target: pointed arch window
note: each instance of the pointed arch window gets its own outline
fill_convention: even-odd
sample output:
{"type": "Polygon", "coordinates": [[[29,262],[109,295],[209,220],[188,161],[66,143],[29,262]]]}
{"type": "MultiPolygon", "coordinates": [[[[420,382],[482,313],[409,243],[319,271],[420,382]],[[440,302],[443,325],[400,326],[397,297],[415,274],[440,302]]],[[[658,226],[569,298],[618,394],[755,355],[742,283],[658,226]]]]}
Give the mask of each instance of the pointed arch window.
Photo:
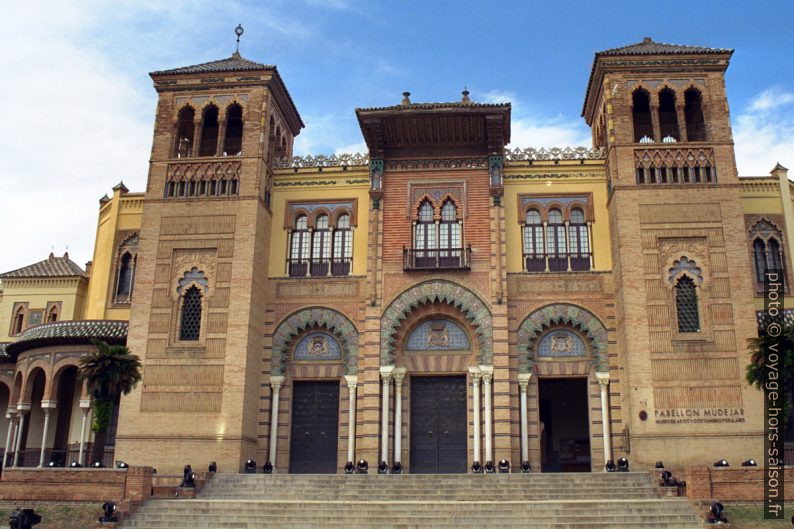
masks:
{"type": "Polygon", "coordinates": [[[706,141],[707,138],[705,122],[702,104],[702,94],[697,88],[691,87],[684,92],[684,115],[686,123],[687,141],[706,141]]]}
{"type": "Polygon", "coordinates": [[[590,269],[590,245],[589,228],[586,222],[584,211],[580,208],[574,208],[571,210],[569,228],[570,263],[572,271],[585,271],[590,269]]]}
{"type": "Polygon", "coordinates": [[[120,260],[118,279],[116,293],[117,300],[122,299],[129,299],[131,293],[133,277],[133,255],[129,252],[125,252],[122,256],[120,260]]]}
{"type": "Polygon", "coordinates": [[[195,110],[189,104],[180,109],[178,114],[176,136],[174,148],[174,157],[177,158],[189,157],[193,155],[195,127],[194,123],[195,115],[195,110]]]}
{"type": "Polygon", "coordinates": [[[288,270],[289,276],[294,277],[306,276],[308,271],[308,265],[310,254],[310,233],[308,229],[308,218],[304,215],[299,215],[296,219],[290,237],[290,254],[288,262],[288,270]]]}
{"type": "Polygon", "coordinates": [[[548,256],[548,266],[550,271],[565,271],[568,269],[567,256],[566,233],[562,212],[558,209],[551,209],[548,214],[548,222],[546,232],[546,249],[548,256]]]}
{"type": "Polygon", "coordinates": [[[47,314],[46,321],[51,323],[54,322],[58,321],[59,317],[59,308],[57,304],[53,304],[50,308],[47,314]]]}
{"type": "Polygon", "coordinates": [[[329,265],[331,242],[331,235],[329,229],[329,221],[328,216],[323,214],[316,217],[315,226],[312,235],[311,276],[323,276],[328,274],[329,270],[329,265]]]}
{"type": "Polygon", "coordinates": [[[640,143],[649,143],[654,141],[654,135],[650,105],[650,96],[649,92],[642,88],[637,88],[632,95],[632,114],[634,133],[634,141],[640,143]]]}
{"type": "Polygon", "coordinates": [[[219,115],[218,107],[213,104],[209,104],[204,110],[202,114],[202,123],[199,156],[215,156],[217,152],[217,147],[219,127],[218,119],[219,115]]]}
{"type": "Polygon", "coordinates": [[[20,305],[14,312],[12,322],[12,335],[19,335],[24,329],[26,314],[26,310],[24,305],[20,305]]]}
{"type": "Polygon", "coordinates": [[[226,126],[223,150],[223,156],[237,156],[241,154],[242,147],[243,125],[242,113],[244,109],[237,103],[233,103],[227,108],[226,115],[226,126]]]}
{"type": "Polygon", "coordinates": [[[686,275],[682,275],[677,281],[675,287],[675,296],[676,310],[678,322],[678,332],[683,333],[687,333],[700,332],[700,328],[698,302],[696,286],[692,278],[686,275]]]}
{"type": "Polygon", "coordinates": [[[347,275],[350,273],[350,269],[352,257],[352,234],[350,226],[350,215],[344,213],[338,217],[333,236],[332,275],[336,276],[347,275]]]}
{"type": "Polygon", "coordinates": [[[461,230],[461,226],[457,217],[457,209],[454,203],[450,198],[443,203],[441,211],[441,221],[439,227],[439,265],[442,267],[460,267],[462,249],[461,230]]]}
{"type": "Polygon", "coordinates": [[[680,135],[676,107],[676,96],[674,91],[667,86],[659,94],[659,100],[658,115],[660,131],[662,141],[667,143],[680,141],[680,135]]]}
{"type": "Polygon", "coordinates": [[[784,254],[780,239],[781,233],[779,229],[767,220],[759,220],[752,228],[750,233],[753,238],[752,246],[754,271],[757,291],[761,291],[764,287],[767,272],[771,270],[776,270],[782,272],[781,280],[787,290],[786,279],[784,254]]]}
{"type": "Polygon", "coordinates": [[[437,227],[434,221],[434,208],[429,200],[423,200],[419,207],[414,237],[415,261],[416,268],[432,268],[436,266],[437,227]]]}
{"type": "Polygon", "coordinates": [[[197,286],[193,285],[186,289],[183,296],[180,320],[180,331],[179,336],[181,341],[198,341],[200,336],[202,309],[202,296],[201,292],[197,286]]]}
{"type": "Polygon", "coordinates": [[[526,214],[523,230],[523,250],[526,270],[530,272],[541,272],[546,270],[544,244],[544,235],[540,212],[535,209],[529,209],[526,214]]]}

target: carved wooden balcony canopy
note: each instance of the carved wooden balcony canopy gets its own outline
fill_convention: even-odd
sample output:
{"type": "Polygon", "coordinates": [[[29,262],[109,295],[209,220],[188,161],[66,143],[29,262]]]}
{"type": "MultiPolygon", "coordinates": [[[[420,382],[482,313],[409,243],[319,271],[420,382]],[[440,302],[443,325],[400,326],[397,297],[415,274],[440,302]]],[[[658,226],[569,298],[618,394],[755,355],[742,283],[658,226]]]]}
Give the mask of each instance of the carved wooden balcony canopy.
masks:
{"type": "Polygon", "coordinates": [[[466,102],[438,103],[410,103],[406,95],[402,105],[374,108],[356,108],[356,114],[371,157],[376,158],[404,157],[449,156],[465,153],[470,156],[476,154],[485,155],[503,152],[504,146],[510,142],[510,122],[511,104],[485,104],[466,102]]]}

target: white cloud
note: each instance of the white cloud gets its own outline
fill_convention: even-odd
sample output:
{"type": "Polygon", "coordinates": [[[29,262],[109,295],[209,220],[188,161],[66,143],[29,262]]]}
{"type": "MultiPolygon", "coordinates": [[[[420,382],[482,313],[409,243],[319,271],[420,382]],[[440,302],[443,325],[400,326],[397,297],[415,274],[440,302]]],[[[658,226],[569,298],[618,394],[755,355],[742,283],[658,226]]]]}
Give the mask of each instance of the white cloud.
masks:
{"type": "Polygon", "coordinates": [[[762,91],[734,120],[733,131],[738,172],[741,176],[766,176],[777,162],[791,168],[794,163],[794,109],[786,107],[794,102],[794,93],[783,91],[776,87],[762,91]]]}
{"type": "Polygon", "coordinates": [[[794,103],[794,92],[788,92],[783,90],[779,87],[772,87],[764,91],[754,98],[750,105],[748,110],[753,111],[766,111],[771,110],[777,107],[794,103]]]}
{"type": "Polygon", "coordinates": [[[101,56],[82,46],[70,37],[91,21],[87,11],[71,9],[68,4],[55,3],[44,13],[31,13],[23,6],[11,7],[12,13],[5,13],[0,29],[8,40],[16,43],[14,51],[0,56],[0,68],[15,82],[6,84],[0,106],[5,125],[0,131],[2,202],[0,209],[1,241],[5,251],[0,254],[0,271],[11,270],[46,258],[51,249],[60,255],[68,244],[71,257],[81,265],[92,258],[99,196],[122,179],[132,190],[142,190],[145,185],[151,141],[151,123],[137,117],[142,106],[150,106],[125,77],[118,72],[101,56]]]}
{"type": "Polygon", "coordinates": [[[581,120],[571,120],[561,116],[544,116],[535,109],[530,107],[512,93],[494,90],[486,93],[481,98],[484,103],[511,103],[511,141],[507,148],[546,147],[590,146],[592,142],[589,130],[581,120]]]}

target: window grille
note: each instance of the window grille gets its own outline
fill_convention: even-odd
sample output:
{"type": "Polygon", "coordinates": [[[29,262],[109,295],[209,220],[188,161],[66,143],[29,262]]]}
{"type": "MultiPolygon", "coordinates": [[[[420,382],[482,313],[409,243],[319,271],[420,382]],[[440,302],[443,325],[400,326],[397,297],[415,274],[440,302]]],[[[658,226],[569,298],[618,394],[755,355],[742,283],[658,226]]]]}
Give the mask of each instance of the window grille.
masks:
{"type": "Polygon", "coordinates": [[[700,332],[699,317],[696,287],[694,282],[689,276],[683,276],[676,282],[675,293],[675,298],[678,321],[678,331],[682,333],[700,332]]]}
{"type": "Polygon", "coordinates": [[[188,288],[184,293],[182,306],[180,328],[180,341],[199,341],[201,321],[201,314],[202,310],[201,301],[202,296],[198,288],[195,285],[188,288]]]}

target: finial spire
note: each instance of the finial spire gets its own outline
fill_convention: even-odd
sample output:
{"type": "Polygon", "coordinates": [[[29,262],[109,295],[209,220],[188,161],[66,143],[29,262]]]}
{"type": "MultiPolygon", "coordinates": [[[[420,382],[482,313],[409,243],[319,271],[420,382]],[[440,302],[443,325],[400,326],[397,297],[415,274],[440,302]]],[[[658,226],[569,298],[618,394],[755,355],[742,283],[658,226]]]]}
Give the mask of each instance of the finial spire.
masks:
{"type": "Polygon", "coordinates": [[[236,48],[235,55],[239,57],[239,47],[240,37],[244,34],[244,30],[241,24],[237,24],[239,25],[235,28],[235,33],[237,37],[236,40],[236,48]]]}
{"type": "Polygon", "coordinates": [[[409,105],[411,104],[410,97],[410,92],[406,91],[402,93],[404,94],[403,95],[402,104],[405,105],[409,105]]]}
{"type": "Polygon", "coordinates": [[[462,103],[469,103],[471,102],[469,96],[470,92],[468,91],[466,86],[464,86],[464,90],[462,92],[462,103]]]}

